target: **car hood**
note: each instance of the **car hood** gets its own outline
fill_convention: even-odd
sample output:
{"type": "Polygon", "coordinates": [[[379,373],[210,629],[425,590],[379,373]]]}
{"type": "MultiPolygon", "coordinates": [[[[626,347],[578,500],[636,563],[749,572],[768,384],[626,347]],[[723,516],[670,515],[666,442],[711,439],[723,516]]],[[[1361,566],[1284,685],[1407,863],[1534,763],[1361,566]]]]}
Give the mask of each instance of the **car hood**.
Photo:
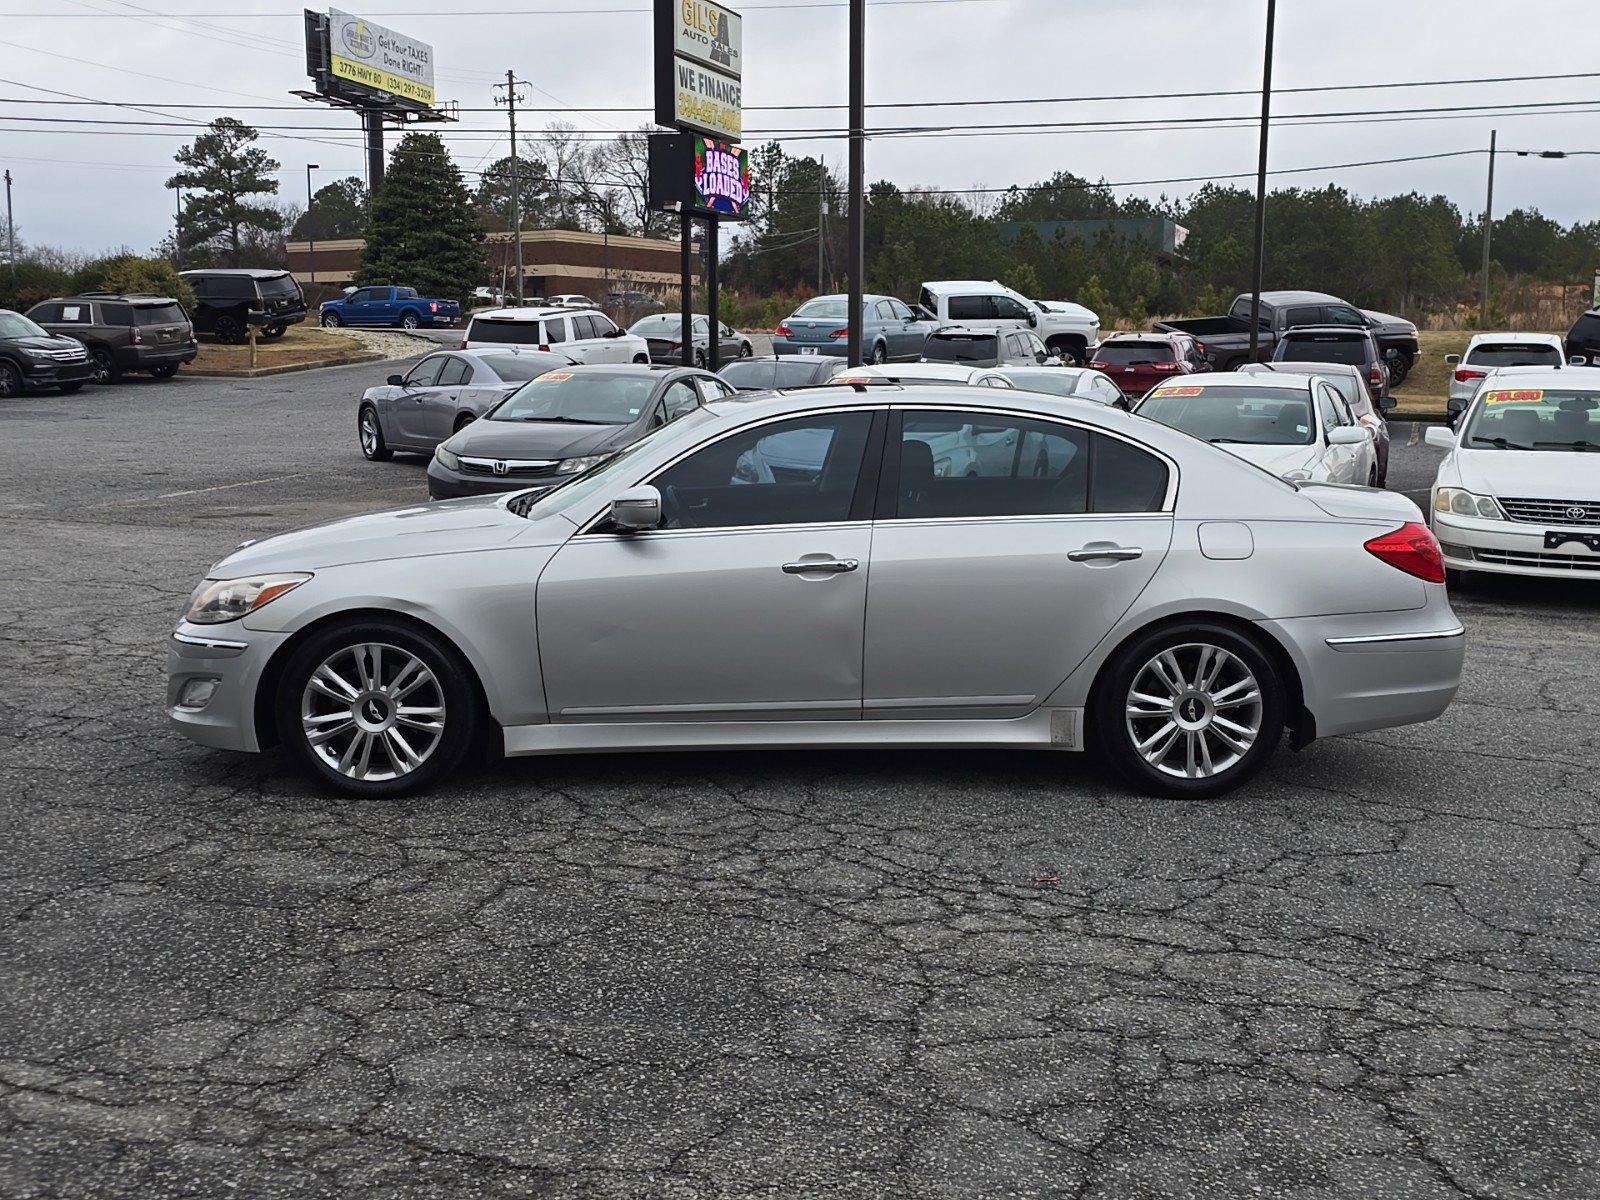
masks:
{"type": "Polygon", "coordinates": [[[481,420],[466,426],[444,444],[453,453],[475,457],[538,460],[554,460],[612,452],[625,444],[630,426],[574,424],[570,423],[481,420]]]}
{"type": "Polygon", "coordinates": [[[1469,491],[1490,495],[1542,499],[1568,499],[1588,502],[1600,500],[1600,456],[1592,453],[1502,450],[1456,449],[1450,459],[1460,485],[1469,491]]]}
{"type": "Polygon", "coordinates": [[[1099,322],[1098,314],[1082,305],[1070,302],[1057,302],[1058,306],[1039,314],[1045,318],[1057,318],[1094,324],[1099,322]]]}
{"type": "Polygon", "coordinates": [[[1224,443],[1216,445],[1218,449],[1231,453],[1275,474],[1282,474],[1289,471],[1308,468],[1316,457],[1316,447],[1308,445],[1233,444],[1224,443]]]}
{"type": "Polygon", "coordinates": [[[245,544],[212,566],[208,578],[233,578],[265,572],[304,571],[363,562],[492,548],[531,532],[530,522],[505,510],[502,497],[494,495],[407,507],[335,520],[245,544]]]}
{"type": "Polygon", "coordinates": [[[1416,324],[1399,316],[1368,310],[1361,310],[1363,316],[1367,317],[1375,332],[1389,334],[1415,334],[1417,330],[1416,324]]]}
{"type": "Polygon", "coordinates": [[[6,340],[5,344],[22,349],[57,351],[62,350],[83,350],[83,344],[77,339],[65,336],[25,336],[6,340]]]}

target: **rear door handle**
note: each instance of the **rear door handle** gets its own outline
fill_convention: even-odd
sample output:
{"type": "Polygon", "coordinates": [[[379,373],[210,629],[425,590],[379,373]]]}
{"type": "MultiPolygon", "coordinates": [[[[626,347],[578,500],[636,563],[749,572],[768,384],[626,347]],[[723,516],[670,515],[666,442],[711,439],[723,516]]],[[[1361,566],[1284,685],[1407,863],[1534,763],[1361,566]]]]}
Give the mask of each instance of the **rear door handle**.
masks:
{"type": "Polygon", "coordinates": [[[1141,558],[1144,550],[1138,547],[1126,547],[1108,544],[1092,544],[1082,548],[1067,552],[1067,558],[1071,561],[1080,562],[1104,560],[1119,561],[1135,560],[1141,558]]]}
{"type": "Polygon", "coordinates": [[[789,574],[828,573],[833,574],[849,572],[857,570],[860,564],[858,559],[849,558],[847,559],[823,559],[798,561],[784,564],[782,568],[783,572],[789,574]]]}

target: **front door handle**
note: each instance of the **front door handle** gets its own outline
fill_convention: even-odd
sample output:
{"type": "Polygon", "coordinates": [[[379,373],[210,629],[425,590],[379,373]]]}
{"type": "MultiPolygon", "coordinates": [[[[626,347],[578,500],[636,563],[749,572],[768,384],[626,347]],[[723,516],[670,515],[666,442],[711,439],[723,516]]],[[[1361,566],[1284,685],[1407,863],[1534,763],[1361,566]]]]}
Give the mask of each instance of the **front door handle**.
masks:
{"type": "Polygon", "coordinates": [[[1123,561],[1139,559],[1143,553],[1142,547],[1127,547],[1111,544],[1092,544],[1082,548],[1068,552],[1067,557],[1070,561],[1081,562],[1104,560],[1123,561]]]}
{"type": "Polygon", "coordinates": [[[838,574],[857,570],[860,564],[858,559],[848,558],[846,559],[827,559],[805,560],[783,564],[782,572],[794,575],[816,573],[838,574]]]}

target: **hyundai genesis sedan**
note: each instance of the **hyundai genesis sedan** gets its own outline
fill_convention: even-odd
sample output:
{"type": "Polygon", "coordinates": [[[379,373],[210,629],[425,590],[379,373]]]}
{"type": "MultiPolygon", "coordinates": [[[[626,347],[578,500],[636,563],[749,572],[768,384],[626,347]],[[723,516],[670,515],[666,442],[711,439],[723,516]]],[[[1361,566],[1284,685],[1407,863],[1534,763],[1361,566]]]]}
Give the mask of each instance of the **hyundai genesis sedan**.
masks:
{"type": "Polygon", "coordinates": [[[481,737],[510,755],[749,747],[988,747],[1072,751],[1094,744],[1139,790],[1178,797],[1213,797],[1249,779],[1288,735],[1296,748],[1320,737],[1431,720],[1449,705],[1459,684],[1465,636],[1447,601],[1439,549],[1415,505],[1396,493],[1286,481],[1180,430],[1087,401],[1002,389],[867,383],[704,403],[555,487],[422,505],[346,519],[242,545],[206,573],[168,644],[167,710],[176,728],[206,746],[249,753],[277,745],[314,777],[357,796],[393,796],[447,778],[481,737]]]}

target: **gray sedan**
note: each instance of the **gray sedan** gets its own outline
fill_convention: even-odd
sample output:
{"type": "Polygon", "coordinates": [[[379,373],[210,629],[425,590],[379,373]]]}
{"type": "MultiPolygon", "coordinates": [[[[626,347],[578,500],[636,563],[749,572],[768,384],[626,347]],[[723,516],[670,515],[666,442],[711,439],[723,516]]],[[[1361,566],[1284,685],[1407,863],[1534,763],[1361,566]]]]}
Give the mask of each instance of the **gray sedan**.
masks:
{"type": "MultiPolygon", "coordinates": [[[[663,312],[643,317],[628,328],[628,332],[644,339],[647,343],[651,362],[680,366],[682,359],[681,314],[663,312]]],[[[750,356],[754,351],[751,342],[726,323],[718,321],[718,363],[725,363],[750,356]]],[[[705,314],[696,314],[692,320],[693,346],[692,353],[693,365],[703,369],[708,365],[711,340],[711,321],[705,314]]]]}
{"type": "Polygon", "coordinates": [[[1429,720],[1446,710],[1459,684],[1465,635],[1446,598],[1439,548],[1414,505],[1400,494],[1286,482],[1185,433],[1102,405],[1012,390],[886,385],[817,389],[706,404],[554,489],[407,507],[265,539],[235,549],[207,572],[168,644],[167,712],[176,728],[207,747],[254,752],[276,744],[314,777],[359,797],[397,796],[453,773],[480,738],[512,755],[769,746],[1082,749],[1092,741],[1136,789],[1179,797],[1213,797],[1249,779],[1281,744],[1429,720]],[[938,468],[960,450],[962,471],[938,468]]]}
{"type": "Polygon", "coordinates": [[[432,453],[437,445],[486,412],[527,381],[556,368],[572,365],[573,360],[563,355],[506,346],[489,349],[442,352],[428,355],[403,375],[390,375],[386,384],[366,390],[358,406],[357,423],[359,443],[366,459],[387,462],[396,451],[432,453]]]}

